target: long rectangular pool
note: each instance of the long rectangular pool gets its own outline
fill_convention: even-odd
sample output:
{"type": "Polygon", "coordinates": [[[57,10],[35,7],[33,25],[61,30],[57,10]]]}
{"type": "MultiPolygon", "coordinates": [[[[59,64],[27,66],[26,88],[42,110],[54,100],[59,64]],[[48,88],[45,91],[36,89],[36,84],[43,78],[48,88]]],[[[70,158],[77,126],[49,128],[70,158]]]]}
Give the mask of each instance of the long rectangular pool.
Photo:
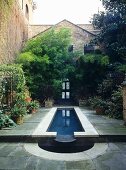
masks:
{"type": "Polygon", "coordinates": [[[87,113],[87,109],[82,112],[79,107],[62,107],[56,108],[58,107],[53,107],[46,115],[41,121],[40,123],[33,133],[32,136],[38,138],[56,138],[58,135],[58,139],[61,135],[61,137],[73,136],[76,138],[94,137],[98,137],[99,135],[93,126],[88,120],[85,115],[87,113]]]}
{"type": "Polygon", "coordinates": [[[74,135],[74,132],[84,132],[84,130],[82,126],[74,109],[68,108],[58,108],[50,125],[47,131],[50,132],[57,132],[57,135],[74,135]]]}

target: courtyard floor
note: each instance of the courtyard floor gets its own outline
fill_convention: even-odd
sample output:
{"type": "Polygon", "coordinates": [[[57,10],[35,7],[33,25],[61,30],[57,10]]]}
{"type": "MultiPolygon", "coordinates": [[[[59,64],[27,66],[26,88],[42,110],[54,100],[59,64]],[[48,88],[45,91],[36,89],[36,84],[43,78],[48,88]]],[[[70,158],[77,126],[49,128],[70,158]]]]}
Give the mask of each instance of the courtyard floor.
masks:
{"type": "MultiPolygon", "coordinates": [[[[36,156],[28,152],[25,147],[26,143],[31,142],[30,144],[32,145],[32,141],[27,140],[32,134],[38,125],[47,113],[48,113],[49,109],[42,108],[35,114],[31,116],[27,116],[23,125],[17,126],[12,129],[8,129],[0,130],[0,170],[56,170],[126,170],[126,128],[123,124],[123,120],[118,120],[110,119],[104,116],[100,115],[96,115],[94,111],[88,110],[81,108],[82,112],[86,115],[88,119],[93,125],[99,134],[101,136],[105,136],[107,140],[105,143],[107,147],[105,151],[101,154],[95,157],[90,157],[90,155],[88,159],[83,159],[85,151],[83,154],[81,160],[67,160],[69,161],[50,159],[42,157],[36,156]]],[[[100,149],[100,142],[99,147],[100,149]]]]}

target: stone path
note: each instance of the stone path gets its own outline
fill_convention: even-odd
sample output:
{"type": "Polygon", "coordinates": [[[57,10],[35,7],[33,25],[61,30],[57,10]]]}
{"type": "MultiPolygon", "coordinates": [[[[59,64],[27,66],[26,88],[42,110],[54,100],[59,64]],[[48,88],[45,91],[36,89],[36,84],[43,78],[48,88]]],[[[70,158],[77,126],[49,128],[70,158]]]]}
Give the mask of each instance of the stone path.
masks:
{"type": "Polygon", "coordinates": [[[104,154],[94,159],[77,161],[57,161],[45,159],[32,155],[25,150],[24,147],[24,143],[0,143],[0,170],[125,170],[126,168],[126,143],[110,143],[108,144],[108,148],[104,154]]]}

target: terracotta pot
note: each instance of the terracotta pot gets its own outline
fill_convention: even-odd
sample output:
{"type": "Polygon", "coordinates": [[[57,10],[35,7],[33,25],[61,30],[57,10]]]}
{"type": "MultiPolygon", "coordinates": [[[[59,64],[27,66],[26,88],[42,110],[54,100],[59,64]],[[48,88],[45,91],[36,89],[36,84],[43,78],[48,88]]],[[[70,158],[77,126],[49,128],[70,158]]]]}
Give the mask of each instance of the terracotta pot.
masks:
{"type": "Polygon", "coordinates": [[[37,112],[37,110],[36,109],[32,109],[31,113],[32,111],[32,115],[33,114],[37,112]]]}
{"type": "Polygon", "coordinates": [[[19,125],[22,124],[23,124],[23,116],[14,116],[13,119],[15,123],[19,125]]]}
{"type": "Polygon", "coordinates": [[[104,113],[104,109],[99,107],[98,107],[96,108],[95,109],[97,114],[103,114],[104,113]]]}
{"type": "Polygon", "coordinates": [[[28,97],[24,100],[29,103],[30,103],[32,99],[33,98],[28,97]]]}

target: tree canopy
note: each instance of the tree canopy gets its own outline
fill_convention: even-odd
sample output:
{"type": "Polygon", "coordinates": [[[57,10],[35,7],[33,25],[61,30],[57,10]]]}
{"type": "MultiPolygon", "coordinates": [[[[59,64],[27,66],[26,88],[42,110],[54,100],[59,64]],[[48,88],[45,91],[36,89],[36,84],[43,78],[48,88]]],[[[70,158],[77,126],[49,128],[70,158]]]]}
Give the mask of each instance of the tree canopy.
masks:
{"type": "Polygon", "coordinates": [[[94,27],[101,30],[99,35],[96,37],[96,41],[95,42],[100,45],[104,53],[106,53],[110,58],[112,62],[116,62],[114,61],[120,62],[124,62],[126,59],[126,18],[126,5],[125,1],[121,0],[123,1],[104,0],[103,3],[106,10],[105,12],[102,12],[94,15],[92,24],[93,22],[94,27]]]}
{"type": "Polygon", "coordinates": [[[47,98],[54,95],[51,93],[54,93],[56,89],[58,90],[59,85],[61,84],[61,80],[65,77],[67,77],[68,69],[72,70],[72,66],[69,64],[73,61],[71,59],[72,55],[68,54],[68,48],[70,43],[71,37],[70,39],[71,35],[70,30],[66,29],[63,28],[62,30],[56,31],[52,29],[37,37],[28,41],[23,49],[21,54],[18,56],[17,61],[18,63],[22,63],[26,76],[27,84],[30,88],[30,90],[32,93],[33,97],[38,98],[47,98]],[[69,67],[66,66],[69,65],[69,67]]]}

